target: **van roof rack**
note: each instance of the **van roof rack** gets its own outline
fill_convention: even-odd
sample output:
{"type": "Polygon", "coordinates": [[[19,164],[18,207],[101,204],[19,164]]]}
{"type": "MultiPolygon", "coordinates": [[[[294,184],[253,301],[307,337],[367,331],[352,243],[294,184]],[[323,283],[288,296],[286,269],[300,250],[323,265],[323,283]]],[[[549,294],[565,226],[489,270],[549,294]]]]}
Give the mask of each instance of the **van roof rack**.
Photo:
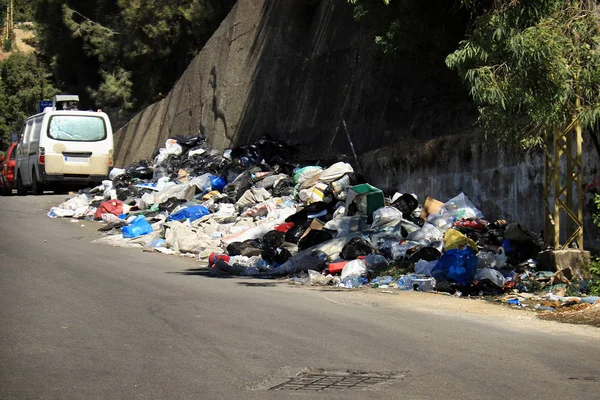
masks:
{"type": "Polygon", "coordinates": [[[79,102],[79,95],[55,95],[53,98],[53,104],[52,108],[55,110],[59,109],[60,110],[77,110],[79,102]]]}

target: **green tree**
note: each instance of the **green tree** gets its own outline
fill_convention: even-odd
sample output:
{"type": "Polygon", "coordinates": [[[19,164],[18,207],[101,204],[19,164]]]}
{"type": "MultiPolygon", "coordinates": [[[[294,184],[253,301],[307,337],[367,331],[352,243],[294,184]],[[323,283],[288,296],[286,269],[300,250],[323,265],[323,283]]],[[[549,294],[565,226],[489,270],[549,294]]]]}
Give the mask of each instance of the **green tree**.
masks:
{"type": "Polygon", "coordinates": [[[0,108],[2,112],[0,116],[0,148],[6,148],[9,143],[11,133],[20,129],[25,119],[29,116],[36,113],[38,108],[38,100],[48,99],[59,92],[51,82],[50,75],[34,54],[15,53],[0,64],[0,108]]]}
{"type": "Polygon", "coordinates": [[[153,0],[149,1],[131,0],[97,0],[93,1],[73,0],[38,0],[36,18],[39,25],[39,48],[46,60],[51,63],[56,77],[69,91],[81,94],[85,91],[89,100],[101,107],[140,108],[161,98],[162,94],[168,92],[234,4],[234,0],[153,0]]]}
{"type": "MultiPolygon", "coordinates": [[[[518,141],[528,146],[539,144],[557,129],[564,129],[574,120],[578,120],[584,128],[591,127],[600,119],[600,29],[597,2],[592,0],[496,0],[483,8],[481,15],[476,18],[472,32],[446,60],[448,67],[457,71],[469,88],[471,96],[479,106],[479,121],[489,137],[518,141]]],[[[463,0],[467,6],[481,6],[481,2],[463,0]]]]}

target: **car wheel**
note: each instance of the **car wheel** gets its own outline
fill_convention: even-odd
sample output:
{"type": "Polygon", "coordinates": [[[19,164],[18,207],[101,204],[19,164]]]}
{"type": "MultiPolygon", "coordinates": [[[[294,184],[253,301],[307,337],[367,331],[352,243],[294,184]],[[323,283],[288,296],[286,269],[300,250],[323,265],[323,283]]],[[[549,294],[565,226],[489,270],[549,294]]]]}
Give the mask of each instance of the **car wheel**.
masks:
{"type": "Polygon", "coordinates": [[[32,191],[34,195],[39,195],[43,194],[43,186],[38,180],[35,171],[32,171],[32,191]]]}
{"type": "Polygon", "coordinates": [[[22,182],[21,176],[20,173],[17,176],[16,185],[17,191],[17,195],[22,196],[26,195],[27,193],[27,191],[22,182]]]}
{"type": "Polygon", "coordinates": [[[2,196],[9,196],[11,193],[11,189],[5,186],[3,186],[1,192],[2,196]]]}

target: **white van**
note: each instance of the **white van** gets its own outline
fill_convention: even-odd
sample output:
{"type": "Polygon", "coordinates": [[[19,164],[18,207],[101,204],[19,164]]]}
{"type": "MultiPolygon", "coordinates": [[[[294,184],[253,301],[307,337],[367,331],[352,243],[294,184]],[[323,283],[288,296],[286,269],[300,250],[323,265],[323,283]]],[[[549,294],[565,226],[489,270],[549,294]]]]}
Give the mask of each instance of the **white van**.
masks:
{"type": "Polygon", "coordinates": [[[98,184],[108,176],[109,168],[113,166],[113,133],[109,117],[104,112],[80,111],[75,108],[79,97],[66,95],[64,96],[55,96],[52,107],[47,107],[42,113],[29,117],[23,126],[17,148],[15,178],[18,195],[25,195],[30,187],[34,194],[40,194],[46,189],[52,189],[53,184],[80,184],[93,185],[98,184]]]}

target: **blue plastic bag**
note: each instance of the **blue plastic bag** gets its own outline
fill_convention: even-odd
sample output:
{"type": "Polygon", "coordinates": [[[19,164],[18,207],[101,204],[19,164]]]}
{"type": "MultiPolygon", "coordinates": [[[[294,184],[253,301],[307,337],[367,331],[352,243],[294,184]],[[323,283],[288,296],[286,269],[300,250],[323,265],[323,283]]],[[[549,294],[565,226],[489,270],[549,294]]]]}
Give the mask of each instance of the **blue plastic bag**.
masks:
{"type": "Polygon", "coordinates": [[[196,205],[185,208],[170,215],[167,219],[169,221],[175,220],[176,221],[180,221],[188,219],[192,222],[193,221],[210,214],[210,211],[205,207],[201,205],[196,205]]]}
{"type": "Polygon", "coordinates": [[[452,249],[448,250],[442,255],[437,264],[432,270],[432,276],[438,280],[450,280],[464,286],[472,282],[476,272],[478,263],[478,259],[475,253],[471,248],[468,247],[464,249],[452,249]]]}
{"type": "Polygon", "coordinates": [[[220,176],[211,176],[211,189],[213,190],[222,191],[225,186],[227,185],[226,179],[220,176]]]}
{"type": "Polygon", "coordinates": [[[137,216],[129,225],[122,227],[123,238],[133,238],[145,235],[154,231],[152,227],[145,218],[144,216],[137,216]]]}

